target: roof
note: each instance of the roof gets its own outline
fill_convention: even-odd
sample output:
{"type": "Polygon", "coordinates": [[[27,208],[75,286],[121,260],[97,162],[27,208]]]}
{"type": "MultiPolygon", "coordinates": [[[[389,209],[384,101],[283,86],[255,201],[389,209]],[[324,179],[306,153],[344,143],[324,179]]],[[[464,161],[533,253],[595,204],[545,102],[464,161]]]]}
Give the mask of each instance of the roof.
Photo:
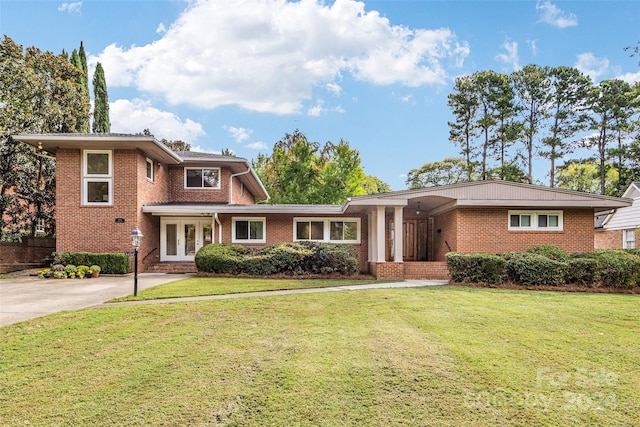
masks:
{"type": "Polygon", "coordinates": [[[152,136],[137,134],[138,135],[115,133],[58,133],[54,134],[25,134],[12,136],[15,140],[23,142],[48,152],[54,154],[61,149],[85,149],[89,148],[102,149],[139,149],[148,157],[153,160],[163,163],[170,164],[181,164],[181,158],[169,148],[157,140],[152,136]]]}
{"type": "Polygon", "coordinates": [[[255,215],[276,214],[313,215],[339,215],[343,214],[343,206],[339,205],[319,205],[269,204],[239,205],[233,205],[210,203],[160,203],[156,204],[147,204],[143,206],[143,212],[155,215],[168,216],[175,215],[179,216],[184,215],[191,215],[195,214],[209,216],[216,214],[234,214],[255,215]]]}
{"type": "MultiPolygon", "coordinates": [[[[637,228],[640,227],[640,182],[632,182],[624,194],[625,197],[632,199],[632,204],[618,209],[606,216],[601,222],[600,227],[606,230],[616,230],[637,228]]],[[[596,216],[596,228],[598,228],[598,216],[596,216]]]]}
{"type": "Polygon", "coordinates": [[[348,200],[346,204],[350,206],[367,206],[382,205],[386,206],[409,205],[417,206],[418,202],[422,210],[428,210],[433,214],[457,207],[497,207],[524,208],[568,208],[572,207],[581,208],[606,209],[630,206],[632,201],[628,199],[593,194],[529,184],[506,181],[492,181],[468,182],[410,190],[399,191],[374,195],[355,197],[348,200]]]}

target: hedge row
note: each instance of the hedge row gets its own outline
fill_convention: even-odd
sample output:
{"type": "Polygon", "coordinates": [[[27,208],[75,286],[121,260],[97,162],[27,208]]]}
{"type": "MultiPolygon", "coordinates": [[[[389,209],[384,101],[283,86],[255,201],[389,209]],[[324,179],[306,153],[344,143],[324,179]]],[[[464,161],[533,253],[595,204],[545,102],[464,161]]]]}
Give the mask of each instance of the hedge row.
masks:
{"type": "Polygon", "coordinates": [[[246,274],[260,276],[264,276],[276,274],[297,275],[310,274],[330,274],[337,273],[345,275],[349,275],[357,273],[359,269],[357,254],[354,246],[316,242],[294,242],[278,244],[261,248],[254,248],[233,244],[212,244],[204,246],[196,253],[195,260],[196,266],[199,272],[222,274],[246,274]]]}
{"type": "Polygon", "coordinates": [[[52,265],[60,264],[65,265],[97,265],[101,267],[101,274],[126,274],[129,270],[129,258],[127,255],[118,253],[100,253],[78,252],[55,252],[52,265]]]}
{"type": "Polygon", "coordinates": [[[505,253],[496,255],[488,254],[468,254],[453,252],[446,254],[447,264],[452,280],[457,282],[488,283],[496,284],[508,281],[523,285],[537,285],[560,286],[566,284],[592,287],[596,286],[629,289],[640,285],[640,250],[598,250],[591,252],[568,254],[558,247],[547,245],[539,245],[531,248],[526,253],[505,253]]]}

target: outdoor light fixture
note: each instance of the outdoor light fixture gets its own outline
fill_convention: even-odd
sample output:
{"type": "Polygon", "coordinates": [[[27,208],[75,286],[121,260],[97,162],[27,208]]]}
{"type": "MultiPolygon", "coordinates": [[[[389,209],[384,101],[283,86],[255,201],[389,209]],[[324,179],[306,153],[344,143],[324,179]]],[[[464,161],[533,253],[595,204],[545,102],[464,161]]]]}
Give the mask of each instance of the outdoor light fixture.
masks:
{"type": "Polygon", "coordinates": [[[420,202],[417,202],[417,204],[416,215],[420,215],[421,211],[420,206],[420,202]]]}
{"type": "Polygon", "coordinates": [[[131,233],[131,242],[133,247],[135,251],[134,256],[134,297],[137,296],[138,280],[138,250],[142,240],[143,235],[137,226],[131,233]]]}

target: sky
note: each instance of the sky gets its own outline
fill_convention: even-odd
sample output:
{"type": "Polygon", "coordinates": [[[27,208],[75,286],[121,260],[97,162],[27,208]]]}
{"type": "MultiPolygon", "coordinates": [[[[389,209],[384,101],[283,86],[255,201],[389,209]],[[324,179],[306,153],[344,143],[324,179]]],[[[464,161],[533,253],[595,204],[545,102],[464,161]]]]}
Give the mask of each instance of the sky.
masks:
{"type": "MultiPolygon", "coordinates": [[[[269,155],[276,142],[299,128],[310,141],[338,143],[342,139],[359,151],[365,173],[382,179],[394,190],[405,189],[408,170],[458,154],[458,149],[448,141],[449,123],[453,117],[446,101],[454,86],[455,78],[478,71],[491,70],[508,74],[528,64],[576,67],[596,82],[617,77],[631,83],[640,81],[639,58],[630,58],[625,46],[636,46],[640,37],[640,0],[604,1],[362,0],[211,0],[20,1],[0,0],[0,33],[20,45],[58,53],[79,48],[81,40],[87,53],[90,81],[97,62],[103,65],[107,82],[112,133],[138,133],[148,128],[157,139],[186,141],[196,151],[219,152],[225,148],[251,161],[260,153],[269,155]]],[[[538,158],[533,168],[538,182],[546,182],[547,161],[538,158]]]]}

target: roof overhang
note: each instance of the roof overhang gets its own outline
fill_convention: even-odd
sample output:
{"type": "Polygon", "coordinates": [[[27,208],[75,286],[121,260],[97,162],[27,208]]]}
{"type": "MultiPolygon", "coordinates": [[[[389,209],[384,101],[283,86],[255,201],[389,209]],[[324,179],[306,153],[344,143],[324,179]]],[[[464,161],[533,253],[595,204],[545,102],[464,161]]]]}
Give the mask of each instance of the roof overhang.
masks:
{"type": "Polygon", "coordinates": [[[78,133],[72,134],[25,134],[13,136],[13,139],[33,146],[38,149],[54,154],[59,150],[64,149],[100,149],[105,150],[128,149],[137,149],[143,152],[146,156],[155,161],[167,164],[178,164],[182,163],[182,159],[170,149],[152,136],[142,135],[110,134],[88,133],[86,134],[78,133]]]}
{"type": "Polygon", "coordinates": [[[343,209],[341,205],[279,205],[275,204],[235,205],[197,204],[159,204],[155,205],[146,205],[142,207],[143,213],[151,214],[155,216],[212,216],[216,214],[234,214],[253,215],[282,214],[303,215],[307,216],[314,215],[339,215],[343,214],[343,209]]]}

